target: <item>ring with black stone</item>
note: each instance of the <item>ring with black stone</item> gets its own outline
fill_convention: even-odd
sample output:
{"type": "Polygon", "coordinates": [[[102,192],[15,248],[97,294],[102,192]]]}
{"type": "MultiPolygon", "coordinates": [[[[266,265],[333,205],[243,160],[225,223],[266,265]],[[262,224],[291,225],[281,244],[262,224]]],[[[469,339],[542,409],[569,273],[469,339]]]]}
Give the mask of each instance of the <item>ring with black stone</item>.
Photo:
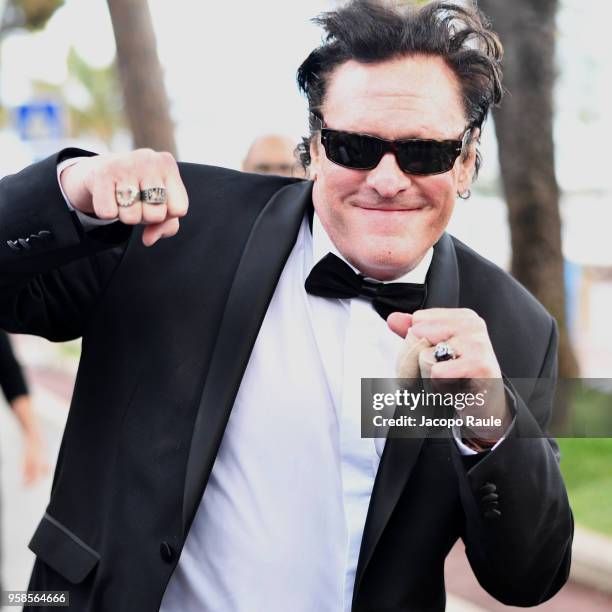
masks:
{"type": "Polygon", "coordinates": [[[455,352],[453,349],[447,342],[441,342],[436,344],[434,350],[434,357],[437,362],[441,362],[457,358],[455,352]]]}

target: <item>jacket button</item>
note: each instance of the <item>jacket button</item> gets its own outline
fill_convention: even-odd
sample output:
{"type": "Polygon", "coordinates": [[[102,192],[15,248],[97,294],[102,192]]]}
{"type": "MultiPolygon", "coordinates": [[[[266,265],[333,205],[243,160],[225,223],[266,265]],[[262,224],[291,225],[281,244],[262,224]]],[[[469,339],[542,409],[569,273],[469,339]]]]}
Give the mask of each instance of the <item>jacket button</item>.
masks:
{"type": "Polygon", "coordinates": [[[163,561],[170,563],[174,558],[174,551],[170,544],[166,541],[162,541],[160,545],[160,555],[163,561]]]}
{"type": "Polygon", "coordinates": [[[497,509],[493,508],[484,512],[484,517],[487,519],[493,520],[494,519],[498,519],[501,515],[501,511],[497,509]]]}
{"type": "Polygon", "coordinates": [[[484,503],[497,502],[499,498],[498,494],[494,493],[490,493],[482,497],[481,501],[484,503]]]}
{"type": "Polygon", "coordinates": [[[484,483],[479,489],[482,494],[486,495],[488,494],[495,493],[497,489],[496,485],[492,483],[484,483]]]}

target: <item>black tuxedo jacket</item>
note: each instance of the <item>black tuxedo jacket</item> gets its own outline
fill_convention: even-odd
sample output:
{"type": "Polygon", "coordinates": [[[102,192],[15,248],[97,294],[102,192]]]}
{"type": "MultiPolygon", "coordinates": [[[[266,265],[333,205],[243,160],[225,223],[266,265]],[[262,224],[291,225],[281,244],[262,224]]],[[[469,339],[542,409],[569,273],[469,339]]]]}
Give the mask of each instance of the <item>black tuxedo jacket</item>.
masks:
{"type": "MultiPolygon", "coordinates": [[[[257,176],[191,164],[179,166],[190,197],[190,211],[177,236],[148,249],[141,244],[141,231],[116,224],[84,233],[62,198],[56,176],[57,156],[36,164],[0,182],[0,327],[60,341],[83,336],[82,355],[48,507],[29,545],[37,556],[30,587],[37,590],[70,590],[71,610],[85,611],[146,612],[157,610],[203,493],[247,362],[271,297],[311,199],[311,183],[276,177],[257,176]]],[[[570,561],[572,518],[554,447],[543,435],[552,408],[550,393],[529,381],[515,394],[516,420],[506,440],[493,452],[463,459],[449,440],[389,439],[385,447],[367,515],[354,590],[353,611],[363,612],[444,610],[443,564],[456,539],[462,538],[473,570],[485,589],[507,604],[532,605],[550,597],[566,582],[570,561]]],[[[429,276],[428,306],[472,308],[486,320],[496,354],[506,377],[555,377],[557,333],[553,319],[518,283],[455,239],[445,234],[436,246],[429,276]]],[[[63,155],[84,154],[74,149],[63,155]]]]}

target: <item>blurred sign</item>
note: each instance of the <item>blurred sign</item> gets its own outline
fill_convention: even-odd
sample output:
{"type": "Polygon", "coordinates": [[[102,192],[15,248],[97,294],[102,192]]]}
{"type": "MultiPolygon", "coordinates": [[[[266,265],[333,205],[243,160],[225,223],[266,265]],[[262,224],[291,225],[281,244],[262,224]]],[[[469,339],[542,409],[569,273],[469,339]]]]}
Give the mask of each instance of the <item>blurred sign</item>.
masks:
{"type": "Polygon", "coordinates": [[[16,107],[13,116],[14,126],[19,138],[30,150],[32,161],[37,161],[46,157],[65,147],[66,137],[66,116],[64,104],[54,100],[36,100],[16,107]]]}
{"type": "Polygon", "coordinates": [[[63,117],[64,113],[61,105],[54,101],[37,101],[17,106],[15,116],[17,130],[21,139],[27,141],[56,140],[60,139],[64,137],[64,122],[63,117]]]}

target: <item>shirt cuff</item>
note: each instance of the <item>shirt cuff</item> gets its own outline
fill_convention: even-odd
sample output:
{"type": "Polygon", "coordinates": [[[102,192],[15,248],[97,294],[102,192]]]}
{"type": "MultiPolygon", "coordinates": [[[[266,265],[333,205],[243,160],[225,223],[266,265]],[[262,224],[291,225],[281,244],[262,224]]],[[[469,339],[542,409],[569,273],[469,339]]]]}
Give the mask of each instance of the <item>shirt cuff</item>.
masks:
{"type": "MultiPolygon", "coordinates": [[[[503,436],[488,450],[493,451],[505,440],[506,436],[513,426],[516,418],[516,400],[506,384],[504,382],[505,393],[509,409],[513,415],[513,419],[505,431],[503,436]]],[[[452,431],[453,437],[460,453],[462,455],[466,456],[479,454],[477,453],[479,452],[471,448],[464,443],[461,436],[461,428],[456,425],[452,425],[452,431]]]]}
{"type": "Polygon", "coordinates": [[[57,165],[57,178],[60,190],[65,201],[69,209],[75,213],[84,231],[92,230],[97,227],[108,225],[118,221],[114,219],[109,220],[96,218],[88,215],[76,209],[72,204],[63,189],[60,178],[62,171],[67,168],[73,165],[84,158],[80,157],[75,157],[64,160],[57,165]]]}

